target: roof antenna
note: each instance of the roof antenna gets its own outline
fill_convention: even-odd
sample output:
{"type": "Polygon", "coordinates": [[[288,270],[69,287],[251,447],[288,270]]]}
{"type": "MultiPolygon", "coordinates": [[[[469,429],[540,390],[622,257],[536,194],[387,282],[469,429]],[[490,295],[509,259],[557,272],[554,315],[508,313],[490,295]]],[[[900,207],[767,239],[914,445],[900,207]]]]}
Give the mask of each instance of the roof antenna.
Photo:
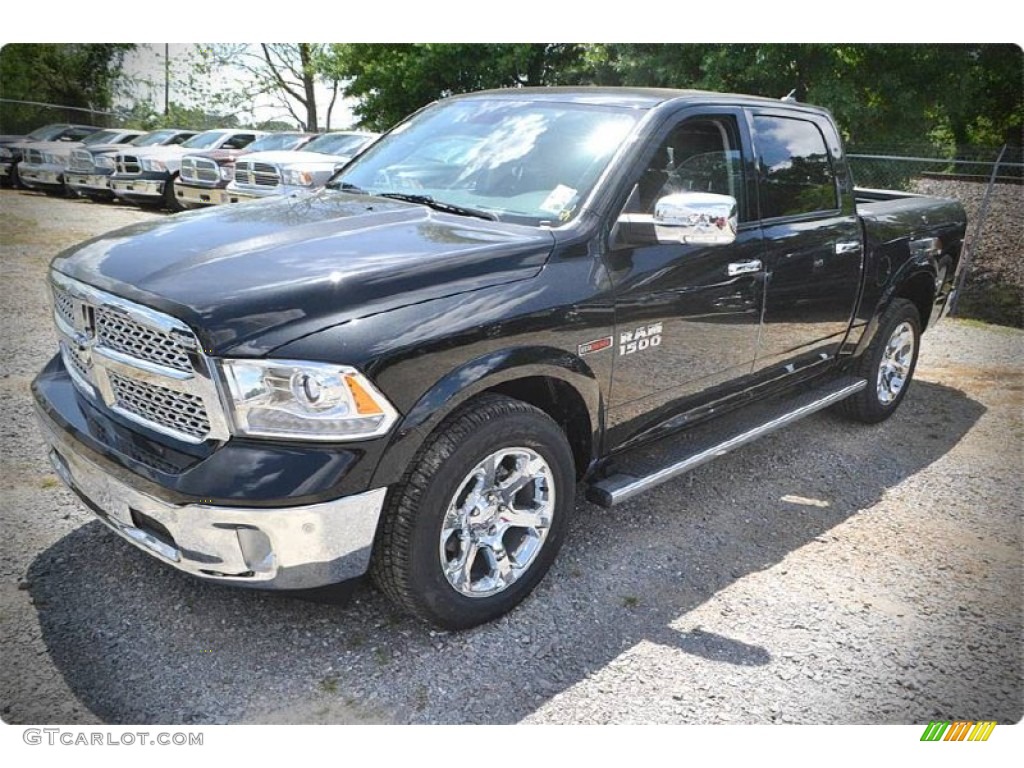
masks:
{"type": "Polygon", "coordinates": [[[797,90],[798,89],[794,88],[785,96],[781,98],[781,102],[794,103],[798,100],[795,97],[795,95],[797,90]]]}

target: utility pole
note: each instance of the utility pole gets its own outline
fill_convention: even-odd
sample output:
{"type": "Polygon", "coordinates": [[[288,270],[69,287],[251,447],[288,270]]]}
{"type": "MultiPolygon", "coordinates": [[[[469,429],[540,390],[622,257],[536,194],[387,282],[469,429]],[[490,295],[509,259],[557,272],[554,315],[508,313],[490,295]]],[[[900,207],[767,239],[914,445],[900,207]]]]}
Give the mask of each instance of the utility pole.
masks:
{"type": "Polygon", "coordinates": [[[165,61],[165,77],[164,100],[164,114],[166,117],[169,113],[169,44],[165,43],[165,49],[164,53],[165,61]]]}

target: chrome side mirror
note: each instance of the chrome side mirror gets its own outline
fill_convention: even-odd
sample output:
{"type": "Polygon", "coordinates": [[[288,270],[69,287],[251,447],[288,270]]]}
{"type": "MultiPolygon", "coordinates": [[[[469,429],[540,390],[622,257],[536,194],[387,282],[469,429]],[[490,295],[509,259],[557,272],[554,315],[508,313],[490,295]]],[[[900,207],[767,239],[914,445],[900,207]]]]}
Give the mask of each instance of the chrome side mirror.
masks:
{"type": "Polygon", "coordinates": [[[730,196],[700,192],[681,192],[662,197],[657,201],[653,218],[657,242],[664,244],[684,243],[689,244],[722,245],[733,243],[736,237],[738,217],[736,199],[730,196]]]}

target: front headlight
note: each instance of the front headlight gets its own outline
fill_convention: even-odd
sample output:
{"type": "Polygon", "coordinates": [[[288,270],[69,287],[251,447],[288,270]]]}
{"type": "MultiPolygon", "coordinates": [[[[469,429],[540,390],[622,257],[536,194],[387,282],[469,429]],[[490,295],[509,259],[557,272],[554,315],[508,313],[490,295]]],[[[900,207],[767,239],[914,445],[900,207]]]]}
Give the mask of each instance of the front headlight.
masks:
{"type": "Polygon", "coordinates": [[[62,155],[51,153],[44,153],[43,156],[44,164],[48,164],[62,166],[66,165],[67,158],[62,155]]]}
{"type": "Polygon", "coordinates": [[[236,432],[243,435],[331,441],[368,439],[380,436],[388,432],[397,419],[397,412],[373,384],[354,368],[323,363],[286,360],[220,360],[221,371],[228,385],[232,413],[236,432]]]}
{"type": "Polygon", "coordinates": [[[220,168],[220,176],[221,180],[226,181],[231,181],[234,177],[234,169],[232,165],[221,165],[220,168]]]}
{"type": "Polygon", "coordinates": [[[141,164],[143,170],[147,171],[166,172],[167,168],[164,162],[154,159],[142,159],[141,164]]]}
{"type": "Polygon", "coordinates": [[[283,180],[286,185],[299,186],[312,186],[314,177],[312,172],[308,170],[296,169],[285,169],[282,176],[283,180]]]}
{"type": "Polygon", "coordinates": [[[117,166],[114,157],[104,156],[97,156],[94,161],[95,168],[113,169],[117,166]]]}
{"type": "Polygon", "coordinates": [[[13,157],[13,153],[5,147],[0,147],[0,158],[7,159],[13,157]]]}

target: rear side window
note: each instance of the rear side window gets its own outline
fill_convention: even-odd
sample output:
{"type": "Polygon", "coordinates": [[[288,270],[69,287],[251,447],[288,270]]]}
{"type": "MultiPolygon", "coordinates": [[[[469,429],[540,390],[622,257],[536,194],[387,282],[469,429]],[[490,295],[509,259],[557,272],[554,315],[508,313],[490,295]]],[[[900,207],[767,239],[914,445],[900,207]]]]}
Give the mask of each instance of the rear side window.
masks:
{"type": "Polygon", "coordinates": [[[824,137],[817,125],[810,121],[794,118],[754,116],[755,141],[759,156],[759,197],[761,218],[789,217],[834,210],[839,207],[834,173],[824,137]]]}

